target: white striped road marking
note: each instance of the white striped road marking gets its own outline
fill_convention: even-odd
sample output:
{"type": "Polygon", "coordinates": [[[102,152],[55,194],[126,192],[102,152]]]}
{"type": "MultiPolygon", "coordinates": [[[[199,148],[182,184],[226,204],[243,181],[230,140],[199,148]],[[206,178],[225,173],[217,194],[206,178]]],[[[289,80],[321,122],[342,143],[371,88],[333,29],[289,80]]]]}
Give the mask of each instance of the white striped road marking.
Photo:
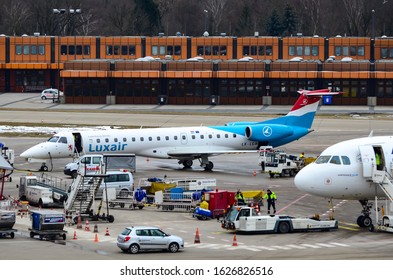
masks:
{"type": "Polygon", "coordinates": [[[216,238],[212,236],[207,236],[207,238],[214,239],[216,238]]]}
{"type": "Polygon", "coordinates": [[[286,245],[289,247],[297,249],[307,249],[303,247],[298,245],[286,245]]]}
{"type": "Polygon", "coordinates": [[[255,246],[258,248],[263,250],[274,251],[272,250],[276,250],[278,249],[268,247],[260,246],[255,246]]]}
{"type": "Polygon", "coordinates": [[[272,246],[270,247],[284,250],[290,250],[292,249],[284,246],[279,246],[275,245],[277,246],[272,246]]]}
{"type": "Polygon", "coordinates": [[[308,244],[301,244],[301,246],[309,247],[312,248],[317,249],[318,248],[322,248],[319,246],[308,244]]]}
{"type": "Polygon", "coordinates": [[[330,244],[343,247],[348,247],[351,245],[349,245],[338,243],[331,242],[330,244]]]}
{"type": "Polygon", "coordinates": [[[242,247],[242,249],[243,249],[256,252],[260,252],[262,250],[257,248],[251,247],[242,247]]]}
{"type": "Polygon", "coordinates": [[[334,245],[321,243],[316,243],[315,245],[319,246],[326,247],[330,248],[335,247],[334,245]]]}

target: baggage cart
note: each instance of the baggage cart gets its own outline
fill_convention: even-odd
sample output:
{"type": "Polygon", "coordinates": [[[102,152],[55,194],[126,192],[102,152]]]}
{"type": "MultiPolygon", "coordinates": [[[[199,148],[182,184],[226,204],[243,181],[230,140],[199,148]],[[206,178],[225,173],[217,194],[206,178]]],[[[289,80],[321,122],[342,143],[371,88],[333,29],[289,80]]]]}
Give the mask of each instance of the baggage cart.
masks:
{"type": "Polygon", "coordinates": [[[8,229],[6,230],[0,229],[0,237],[3,237],[10,236],[10,238],[14,238],[15,234],[16,231],[17,233],[17,230],[15,229],[8,229]]]}
{"type": "Polygon", "coordinates": [[[29,228],[31,238],[34,238],[37,234],[41,240],[45,238],[46,239],[55,239],[55,237],[62,237],[65,241],[67,231],[63,230],[66,221],[64,213],[52,210],[32,210],[31,213],[32,226],[33,227],[29,228]]]}
{"type": "Polygon", "coordinates": [[[12,228],[14,226],[16,219],[16,212],[14,211],[4,210],[0,209],[0,237],[11,236],[9,237],[14,238],[14,234],[17,230],[12,228]]]}

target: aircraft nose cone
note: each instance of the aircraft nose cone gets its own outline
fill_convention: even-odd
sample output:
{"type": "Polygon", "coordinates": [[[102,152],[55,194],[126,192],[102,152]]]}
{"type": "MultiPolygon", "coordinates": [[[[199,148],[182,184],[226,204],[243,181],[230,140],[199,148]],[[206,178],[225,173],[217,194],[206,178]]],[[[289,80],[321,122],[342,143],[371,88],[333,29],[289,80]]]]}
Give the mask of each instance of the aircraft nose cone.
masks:
{"type": "Polygon", "coordinates": [[[305,167],[298,172],[294,179],[294,183],[297,189],[306,192],[310,191],[310,182],[312,185],[312,180],[309,175],[309,172],[307,172],[309,168],[308,166],[306,167],[305,167]]]}

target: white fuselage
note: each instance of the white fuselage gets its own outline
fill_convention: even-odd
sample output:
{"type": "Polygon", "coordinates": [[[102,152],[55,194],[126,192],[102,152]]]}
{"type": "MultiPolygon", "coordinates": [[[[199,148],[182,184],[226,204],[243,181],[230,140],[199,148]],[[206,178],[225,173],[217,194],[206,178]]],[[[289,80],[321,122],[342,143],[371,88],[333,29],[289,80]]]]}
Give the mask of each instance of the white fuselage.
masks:
{"type": "Polygon", "coordinates": [[[393,136],[382,136],[378,137],[367,137],[350,140],[338,143],[324,150],[318,158],[316,162],[310,164],[303,168],[295,177],[295,185],[300,190],[313,195],[331,198],[335,198],[359,200],[365,200],[374,199],[376,195],[380,197],[385,197],[385,193],[376,184],[372,182],[372,176],[376,169],[376,159],[374,149],[380,149],[382,156],[382,163],[384,168],[391,173],[392,169],[392,160],[393,136]]]}

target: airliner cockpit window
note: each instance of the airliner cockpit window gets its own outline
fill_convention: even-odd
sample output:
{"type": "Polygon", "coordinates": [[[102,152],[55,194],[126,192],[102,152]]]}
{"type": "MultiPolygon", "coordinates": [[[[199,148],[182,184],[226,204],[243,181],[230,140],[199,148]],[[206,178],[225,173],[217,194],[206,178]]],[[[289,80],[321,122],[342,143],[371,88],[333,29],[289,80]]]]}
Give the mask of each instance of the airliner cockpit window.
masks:
{"type": "Polygon", "coordinates": [[[326,156],[319,156],[315,162],[317,164],[323,164],[328,163],[331,157],[330,155],[326,156]]]}
{"type": "Polygon", "coordinates": [[[67,144],[67,138],[65,137],[61,137],[58,142],[60,143],[64,143],[67,144]]]}
{"type": "Polygon", "coordinates": [[[58,141],[59,137],[58,136],[54,136],[50,138],[47,142],[51,142],[56,143],[58,141]]]}
{"type": "Polygon", "coordinates": [[[346,156],[342,156],[341,158],[344,165],[350,165],[351,164],[350,159],[346,156]]]}
{"type": "Polygon", "coordinates": [[[341,164],[340,157],[338,156],[333,156],[330,161],[331,164],[335,164],[339,165],[341,164]]]}

